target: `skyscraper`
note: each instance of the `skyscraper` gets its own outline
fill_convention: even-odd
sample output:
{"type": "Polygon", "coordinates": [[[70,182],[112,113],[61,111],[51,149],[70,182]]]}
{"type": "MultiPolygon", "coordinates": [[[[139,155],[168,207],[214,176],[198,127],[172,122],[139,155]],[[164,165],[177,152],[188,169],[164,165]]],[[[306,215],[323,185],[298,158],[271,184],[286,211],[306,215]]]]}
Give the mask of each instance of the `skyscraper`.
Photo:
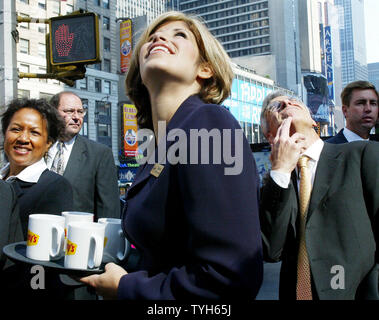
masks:
{"type": "Polygon", "coordinates": [[[147,19],[147,23],[149,23],[156,17],[166,11],[167,5],[166,0],[117,0],[116,9],[116,18],[133,18],[146,15],[147,19]]]}
{"type": "Polygon", "coordinates": [[[364,19],[364,0],[335,0],[334,2],[338,9],[339,15],[339,26],[341,50],[342,82],[343,87],[347,85],[350,82],[357,80],[368,80],[368,75],[366,55],[365,30],[364,19]]]}
{"type": "Polygon", "coordinates": [[[379,62],[375,62],[377,63],[372,63],[368,64],[368,73],[369,81],[374,84],[377,90],[379,90],[379,62]]]}
{"type": "Polygon", "coordinates": [[[261,1],[249,0],[214,1],[202,0],[189,1],[183,0],[172,0],[171,5],[174,9],[189,13],[193,13],[205,20],[210,31],[217,37],[233,60],[238,64],[257,71],[257,73],[268,77],[281,86],[300,93],[301,75],[299,44],[298,15],[297,0],[289,0],[273,1],[265,0],[261,1]]]}

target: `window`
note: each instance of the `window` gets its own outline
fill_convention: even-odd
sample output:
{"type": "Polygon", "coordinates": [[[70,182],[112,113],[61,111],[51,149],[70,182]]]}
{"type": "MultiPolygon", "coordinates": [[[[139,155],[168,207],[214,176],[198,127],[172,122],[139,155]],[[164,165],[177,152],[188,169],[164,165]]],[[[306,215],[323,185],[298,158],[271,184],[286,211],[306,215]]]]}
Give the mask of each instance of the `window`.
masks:
{"type": "Polygon", "coordinates": [[[98,126],[98,136],[101,137],[111,137],[111,125],[107,124],[99,123],[98,126]]]}
{"type": "MultiPolygon", "coordinates": [[[[81,129],[79,133],[84,136],[87,137],[88,137],[88,112],[87,112],[83,120],[83,124],[81,129]]],[[[86,99],[80,99],[82,100],[82,104],[84,109],[88,110],[88,100],[86,99]]],[[[85,79],[87,79],[86,77],[85,79]]],[[[82,80],[84,80],[83,78],[82,80]]]]}
{"type": "Polygon", "coordinates": [[[59,15],[61,10],[60,9],[60,2],[59,0],[55,0],[53,3],[53,8],[52,10],[54,14],[59,15]]]}
{"type": "Polygon", "coordinates": [[[94,5],[99,6],[100,6],[100,0],[94,0],[94,5]]]}
{"type": "MultiPolygon", "coordinates": [[[[46,68],[42,67],[39,67],[38,70],[39,70],[38,72],[42,74],[46,74],[46,68]]],[[[40,78],[39,81],[45,83],[47,83],[47,79],[40,78]]]]}
{"type": "Polygon", "coordinates": [[[30,97],[30,92],[31,91],[27,90],[18,89],[18,97],[19,99],[24,98],[25,98],[29,99],[30,97]]]}
{"type": "MultiPolygon", "coordinates": [[[[23,22],[19,24],[20,28],[29,29],[29,23],[27,22],[23,22]]],[[[29,15],[21,13],[19,15],[24,18],[29,18],[29,15]]]]}
{"type": "Polygon", "coordinates": [[[20,39],[19,45],[19,49],[20,53],[30,54],[29,53],[29,40],[24,39],[20,39]]]}
{"type": "Polygon", "coordinates": [[[109,1],[111,0],[103,0],[103,8],[108,9],[110,8],[109,1]]]}
{"type": "Polygon", "coordinates": [[[29,4],[29,0],[20,0],[20,2],[27,4],[29,4]]]}
{"type": "Polygon", "coordinates": [[[44,57],[46,57],[46,47],[44,43],[38,43],[38,52],[39,56],[44,57]]]}
{"type": "Polygon", "coordinates": [[[111,103],[106,102],[102,101],[96,101],[96,113],[98,116],[105,117],[110,117],[111,115],[111,103]]]}
{"type": "Polygon", "coordinates": [[[20,64],[19,71],[25,73],[29,73],[30,71],[30,66],[26,64],[20,64]]]}
{"type": "MultiPolygon", "coordinates": [[[[26,64],[20,64],[19,69],[18,67],[19,72],[26,73],[30,73],[30,66],[26,64]]],[[[22,78],[25,80],[29,80],[29,78],[22,78]]]]}
{"type": "Polygon", "coordinates": [[[110,30],[110,19],[107,17],[103,16],[103,29],[106,30],[110,30]]]}
{"type": "Polygon", "coordinates": [[[87,90],[88,86],[88,82],[86,77],[82,79],[81,79],[77,82],[79,82],[79,89],[86,90],[87,90]]]}
{"type": "Polygon", "coordinates": [[[95,79],[95,92],[101,92],[101,79],[95,79]]]}
{"type": "Polygon", "coordinates": [[[101,70],[101,63],[95,63],[97,64],[93,64],[93,68],[96,70],[101,70]]]}
{"type": "Polygon", "coordinates": [[[53,94],[46,93],[42,92],[40,92],[39,97],[42,99],[46,99],[48,102],[53,96],[53,94]]]}
{"type": "Polygon", "coordinates": [[[46,25],[44,24],[38,24],[38,32],[42,33],[46,33],[46,25]]]}
{"type": "Polygon", "coordinates": [[[104,51],[109,52],[110,52],[111,48],[111,43],[109,38],[104,37],[103,48],[104,46],[104,51]]]}
{"type": "Polygon", "coordinates": [[[39,0],[38,2],[38,6],[41,10],[42,9],[46,10],[46,0],[39,0]]]}
{"type": "Polygon", "coordinates": [[[74,10],[74,6],[69,4],[66,4],[66,14],[69,14],[73,12],[74,10]]]}
{"type": "Polygon", "coordinates": [[[104,59],[103,62],[103,71],[108,72],[110,73],[111,71],[111,61],[108,59],[104,59]]]}
{"type": "Polygon", "coordinates": [[[111,94],[111,82],[109,81],[104,81],[104,91],[102,92],[109,94],[111,94]]]}

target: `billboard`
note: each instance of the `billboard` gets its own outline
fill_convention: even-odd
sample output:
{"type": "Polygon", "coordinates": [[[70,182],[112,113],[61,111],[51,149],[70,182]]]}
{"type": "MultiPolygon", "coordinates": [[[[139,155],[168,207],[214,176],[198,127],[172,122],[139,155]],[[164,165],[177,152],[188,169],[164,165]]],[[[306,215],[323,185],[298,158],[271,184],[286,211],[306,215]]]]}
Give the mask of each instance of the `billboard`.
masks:
{"type": "Polygon", "coordinates": [[[328,96],[328,91],[327,80],[325,76],[320,74],[307,74],[303,76],[304,80],[304,85],[307,91],[307,105],[310,110],[312,114],[312,118],[317,122],[324,123],[330,123],[329,115],[328,96]]]}
{"type": "Polygon", "coordinates": [[[223,105],[229,109],[229,110],[238,121],[246,122],[254,124],[260,124],[260,116],[263,99],[274,90],[271,88],[262,86],[256,83],[246,81],[238,79],[234,79],[232,85],[231,96],[223,102],[223,105]]]}
{"type": "Polygon", "coordinates": [[[138,166],[134,165],[128,166],[130,165],[126,164],[122,167],[120,166],[118,174],[119,174],[118,177],[121,183],[129,183],[133,182],[136,174],[138,170],[138,166]]]}
{"type": "Polygon", "coordinates": [[[137,120],[136,116],[137,114],[137,110],[135,106],[130,104],[123,104],[123,125],[124,129],[123,133],[124,137],[123,141],[124,145],[124,155],[127,157],[133,157],[137,156],[138,152],[137,131],[137,120]]]}
{"type": "Polygon", "coordinates": [[[132,54],[132,22],[131,18],[121,22],[120,25],[120,69],[121,73],[126,73],[129,67],[130,61],[132,54]]]}
{"type": "Polygon", "coordinates": [[[332,50],[331,27],[326,25],[325,30],[325,48],[326,72],[328,88],[329,96],[329,101],[334,101],[334,84],[333,65],[332,50]]]}

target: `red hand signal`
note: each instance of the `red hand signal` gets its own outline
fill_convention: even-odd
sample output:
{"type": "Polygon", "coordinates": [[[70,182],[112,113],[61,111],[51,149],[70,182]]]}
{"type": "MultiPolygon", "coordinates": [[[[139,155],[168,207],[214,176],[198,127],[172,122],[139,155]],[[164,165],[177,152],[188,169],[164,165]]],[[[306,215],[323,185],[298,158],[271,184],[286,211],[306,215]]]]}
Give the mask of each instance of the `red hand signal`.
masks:
{"type": "Polygon", "coordinates": [[[55,45],[59,56],[68,56],[72,47],[72,45],[74,38],[74,33],[69,33],[69,28],[67,25],[63,24],[58,27],[58,28],[55,33],[55,45]]]}

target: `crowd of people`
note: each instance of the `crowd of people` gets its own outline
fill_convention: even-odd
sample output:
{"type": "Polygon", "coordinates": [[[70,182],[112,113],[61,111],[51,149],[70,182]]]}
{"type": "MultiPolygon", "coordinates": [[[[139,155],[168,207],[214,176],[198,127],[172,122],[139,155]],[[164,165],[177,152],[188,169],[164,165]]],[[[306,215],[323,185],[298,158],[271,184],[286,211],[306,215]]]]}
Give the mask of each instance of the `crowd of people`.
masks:
{"type": "MultiPolygon", "coordinates": [[[[198,18],[177,12],[169,12],[160,16],[147,27],[136,45],[126,79],[127,94],[136,106],[139,129],[150,129],[155,134],[156,150],[163,146],[166,155],[174,149],[180,154],[180,161],[174,163],[161,160],[161,150],[152,155],[155,159],[142,165],[120,206],[115,163],[111,149],[79,135],[86,112],[79,97],[74,92],[61,92],[50,100],[16,99],[8,105],[2,117],[3,147],[7,163],[0,171],[0,247],[26,239],[28,216],[33,213],[57,214],[70,210],[94,213],[96,219],[107,217],[121,218],[125,235],[135,249],[133,265],[127,261],[120,264],[107,263],[104,273],[80,278],[81,286],[68,286],[57,274],[51,274],[43,299],[96,299],[99,295],[105,299],[156,300],[216,299],[251,300],[258,294],[263,278],[263,262],[282,261],[279,298],[297,300],[352,299],[379,299],[378,260],[376,250],[379,222],[379,144],[369,140],[370,132],[378,120],[378,92],[371,83],[360,81],[349,84],[341,94],[346,127],[330,140],[323,141],[315,131],[316,124],[304,102],[278,91],[269,94],[262,103],[261,128],[271,147],[271,169],[261,189],[255,161],[248,142],[235,118],[219,104],[230,95],[233,75],[229,58],[221,45],[198,18]],[[230,133],[209,140],[208,148],[195,144],[179,144],[170,134],[161,141],[160,122],[167,123],[166,132],[175,132],[176,137],[190,136],[195,129],[230,133]],[[235,174],[225,174],[231,163],[227,157],[217,157],[215,145],[221,146],[221,154],[228,152],[241,156],[242,170],[235,174]],[[336,266],[345,272],[336,275],[336,266]]],[[[17,294],[28,287],[28,269],[10,261],[0,252],[0,280],[17,294]]],[[[28,295],[39,294],[28,288],[28,295]]]]}

